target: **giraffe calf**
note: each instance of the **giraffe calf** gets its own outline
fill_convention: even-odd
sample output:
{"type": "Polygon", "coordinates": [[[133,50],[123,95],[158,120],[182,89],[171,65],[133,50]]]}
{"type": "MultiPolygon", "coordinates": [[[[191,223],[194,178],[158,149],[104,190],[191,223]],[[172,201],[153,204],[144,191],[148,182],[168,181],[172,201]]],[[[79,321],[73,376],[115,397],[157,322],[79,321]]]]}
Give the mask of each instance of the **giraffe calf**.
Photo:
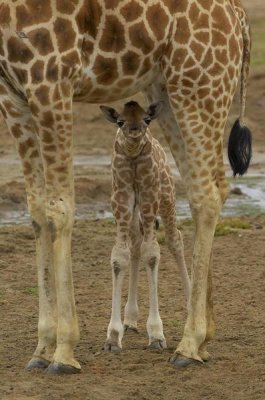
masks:
{"type": "Polygon", "coordinates": [[[146,267],[148,277],[150,306],[147,327],[150,347],[160,349],[166,348],[166,343],[163,331],[163,325],[159,313],[157,289],[158,271],[160,256],[160,249],[156,238],[155,227],[155,221],[159,212],[164,224],[166,241],[179,267],[187,298],[189,297],[190,283],[185,263],[183,244],[181,234],[177,228],[176,219],[174,185],[165,153],[158,141],[153,138],[148,127],[151,121],[157,117],[161,109],[161,103],[151,104],[146,112],[136,102],[132,101],[125,104],[123,112],[119,114],[112,108],[101,105],[101,110],[109,121],[119,126],[115,140],[113,153],[112,168],[113,186],[111,199],[113,212],[117,225],[117,231],[116,242],[112,250],[111,259],[113,282],[112,312],[107,334],[107,340],[105,346],[105,351],[121,351],[124,329],[130,329],[137,330],[138,307],[137,302],[137,292],[138,270],[140,259],[142,259],[146,267]],[[124,272],[130,260],[131,266],[128,300],[125,309],[124,326],[121,320],[121,294],[124,272]]]}

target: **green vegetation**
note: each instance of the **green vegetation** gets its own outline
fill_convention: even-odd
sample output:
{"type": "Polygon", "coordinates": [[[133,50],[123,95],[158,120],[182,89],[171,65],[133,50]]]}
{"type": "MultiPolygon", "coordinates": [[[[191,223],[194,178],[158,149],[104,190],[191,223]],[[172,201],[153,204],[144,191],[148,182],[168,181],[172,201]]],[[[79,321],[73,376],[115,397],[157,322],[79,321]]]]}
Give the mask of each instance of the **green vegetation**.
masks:
{"type": "Polygon", "coordinates": [[[265,32],[265,21],[264,16],[263,18],[255,19],[251,20],[250,25],[251,23],[252,37],[252,42],[251,61],[251,65],[254,66],[258,66],[265,65],[265,48],[264,44],[265,32]]]}
{"type": "Polygon", "coordinates": [[[224,236],[233,233],[237,232],[240,230],[245,229],[249,229],[251,228],[251,224],[247,221],[239,218],[226,218],[221,220],[220,220],[217,225],[215,232],[215,236],[224,236]]]}
{"type": "Polygon", "coordinates": [[[38,287],[28,287],[24,289],[24,293],[29,294],[34,296],[38,296],[38,287]]]}

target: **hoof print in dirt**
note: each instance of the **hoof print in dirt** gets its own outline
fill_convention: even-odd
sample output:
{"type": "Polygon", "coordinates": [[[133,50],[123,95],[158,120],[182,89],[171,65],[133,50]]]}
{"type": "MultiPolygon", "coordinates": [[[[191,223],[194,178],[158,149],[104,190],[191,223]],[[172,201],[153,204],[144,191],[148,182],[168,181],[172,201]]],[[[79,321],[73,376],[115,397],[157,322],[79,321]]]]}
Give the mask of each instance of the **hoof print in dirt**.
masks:
{"type": "Polygon", "coordinates": [[[40,358],[32,358],[29,362],[26,367],[26,370],[30,371],[35,370],[43,370],[47,368],[50,364],[51,363],[47,360],[40,358]]]}
{"type": "Polygon", "coordinates": [[[51,363],[47,369],[46,372],[47,374],[56,375],[79,374],[78,373],[82,372],[80,368],[73,367],[73,366],[60,363],[51,363]]]}
{"type": "Polygon", "coordinates": [[[163,350],[167,348],[167,345],[165,340],[154,340],[148,347],[149,349],[162,351],[163,350]]]}
{"type": "Polygon", "coordinates": [[[169,360],[170,364],[177,368],[185,368],[191,365],[201,365],[204,364],[199,361],[194,359],[188,358],[179,354],[174,354],[169,360]]]}
{"type": "Polygon", "coordinates": [[[104,350],[105,352],[109,352],[119,354],[121,352],[121,348],[116,344],[108,343],[107,341],[104,346],[104,350]]]}

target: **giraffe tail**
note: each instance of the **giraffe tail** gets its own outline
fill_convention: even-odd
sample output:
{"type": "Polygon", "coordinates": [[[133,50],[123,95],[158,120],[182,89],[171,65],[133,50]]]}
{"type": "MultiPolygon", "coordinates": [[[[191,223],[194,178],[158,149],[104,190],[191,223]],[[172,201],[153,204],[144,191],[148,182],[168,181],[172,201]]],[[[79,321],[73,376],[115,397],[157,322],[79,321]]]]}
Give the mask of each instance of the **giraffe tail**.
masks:
{"type": "Polygon", "coordinates": [[[246,103],[247,81],[249,73],[250,59],[251,42],[250,27],[245,13],[244,17],[241,21],[241,25],[243,41],[243,55],[241,73],[240,101],[241,103],[240,116],[235,122],[230,133],[228,144],[228,156],[233,173],[234,176],[239,175],[243,175],[248,169],[252,154],[252,137],[251,132],[246,125],[245,127],[244,120],[246,103]]]}

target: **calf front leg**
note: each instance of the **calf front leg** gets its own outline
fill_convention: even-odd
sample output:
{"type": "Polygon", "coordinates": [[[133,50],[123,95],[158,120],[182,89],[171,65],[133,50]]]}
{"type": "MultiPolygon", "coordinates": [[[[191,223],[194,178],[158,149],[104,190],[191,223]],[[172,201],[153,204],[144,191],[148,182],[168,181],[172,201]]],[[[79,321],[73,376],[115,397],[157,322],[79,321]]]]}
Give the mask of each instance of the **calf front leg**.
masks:
{"type": "Polygon", "coordinates": [[[162,349],[166,348],[166,341],[163,332],[163,324],[159,313],[158,294],[158,268],[160,257],[160,250],[157,241],[153,237],[153,239],[142,242],[141,250],[143,261],[146,267],[149,285],[149,314],[147,322],[147,330],[149,338],[149,347],[162,350],[162,349]]]}
{"type": "Polygon", "coordinates": [[[128,244],[125,242],[119,242],[113,246],[111,257],[112,277],[113,284],[112,301],[112,307],[111,318],[108,326],[107,335],[107,339],[105,345],[105,351],[117,352],[121,351],[122,347],[122,341],[124,330],[121,318],[121,297],[122,285],[125,272],[129,259],[130,255],[128,244]]]}

